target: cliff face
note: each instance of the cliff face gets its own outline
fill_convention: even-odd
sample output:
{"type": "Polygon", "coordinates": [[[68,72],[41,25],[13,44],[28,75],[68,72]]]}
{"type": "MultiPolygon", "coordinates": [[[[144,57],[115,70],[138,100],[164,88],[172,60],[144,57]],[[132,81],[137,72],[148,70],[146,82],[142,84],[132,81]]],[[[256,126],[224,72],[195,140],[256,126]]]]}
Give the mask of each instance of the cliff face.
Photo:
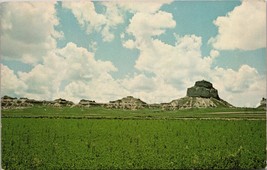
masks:
{"type": "Polygon", "coordinates": [[[197,81],[193,87],[187,89],[187,96],[189,97],[193,97],[210,98],[215,98],[219,100],[220,100],[218,93],[218,92],[213,86],[211,83],[204,80],[200,81],[197,81]]]}
{"type": "Polygon", "coordinates": [[[187,92],[186,97],[174,100],[169,103],[162,105],[163,109],[168,110],[186,109],[195,108],[209,108],[224,107],[228,108],[233,106],[227,102],[221,99],[218,94],[218,90],[213,87],[212,83],[211,83],[207,81],[203,80],[201,81],[197,81],[194,86],[187,89],[187,92]]]}

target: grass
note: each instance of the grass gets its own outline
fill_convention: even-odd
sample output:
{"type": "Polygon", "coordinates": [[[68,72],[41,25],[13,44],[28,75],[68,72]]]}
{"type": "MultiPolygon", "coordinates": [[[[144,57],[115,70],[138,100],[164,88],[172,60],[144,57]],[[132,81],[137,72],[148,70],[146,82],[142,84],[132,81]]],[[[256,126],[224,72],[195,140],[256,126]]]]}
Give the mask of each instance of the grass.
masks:
{"type": "Polygon", "coordinates": [[[83,108],[77,107],[61,107],[63,108],[35,106],[37,107],[17,109],[2,110],[2,117],[25,117],[54,118],[52,117],[61,118],[105,118],[112,119],[116,118],[125,119],[166,119],[189,118],[239,118],[246,119],[250,118],[259,119],[266,119],[266,114],[265,110],[261,109],[247,108],[226,108],[190,109],[171,111],[166,111],[159,109],[146,109],[134,110],[108,109],[100,107],[83,108]]]}
{"type": "Polygon", "coordinates": [[[96,120],[88,119],[43,119],[3,118],[2,121],[3,126],[2,137],[3,150],[2,155],[2,165],[4,169],[116,169],[214,169],[260,169],[265,167],[266,149],[265,121],[259,120],[250,121],[248,120],[232,121],[216,120],[130,120],[100,119],[96,120]]]}
{"type": "Polygon", "coordinates": [[[65,107],[59,108],[38,106],[30,108],[2,110],[2,165],[4,169],[263,169],[266,165],[266,113],[264,109],[241,108],[189,109],[185,110],[167,111],[156,109],[129,110],[107,109],[99,107],[84,108],[76,107],[65,107]]]}

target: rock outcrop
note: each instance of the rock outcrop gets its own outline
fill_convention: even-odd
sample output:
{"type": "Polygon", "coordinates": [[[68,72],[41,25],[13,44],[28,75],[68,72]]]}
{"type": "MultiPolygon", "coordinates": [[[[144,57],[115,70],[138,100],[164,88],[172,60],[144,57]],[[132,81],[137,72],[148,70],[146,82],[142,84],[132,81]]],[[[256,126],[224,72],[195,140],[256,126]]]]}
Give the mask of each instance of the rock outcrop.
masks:
{"type": "Polygon", "coordinates": [[[49,106],[56,107],[69,106],[73,106],[74,104],[73,102],[65,100],[66,99],[57,99],[53,101],[39,100],[30,99],[26,98],[15,98],[8,96],[3,96],[1,99],[1,105],[2,109],[11,109],[22,108],[36,106],[49,106]]]}
{"type": "Polygon", "coordinates": [[[100,106],[101,107],[105,105],[106,104],[100,103],[98,103],[94,101],[90,100],[83,99],[81,100],[80,101],[76,106],[81,107],[89,107],[100,106]]]}
{"type": "Polygon", "coordinates": [[[203,80],[201,81],[197,81],[193,87],[187,89],[187,92],[186,97],[174,100],[169,103],[162,104],[162,109],[167,110],[190,109],[191,108],[207,108],[226,107],[233,107],[233,106],[219,97],[218,92],[213,86],[212,83],[211,83],[207,81],[203,80]]]}
{"type": "MultiPolygon", "coordinates": [[[[174,100],[168,103],[154,104],[148,104],[141,100],[133,97],[132,96],[128,96],[118,100],[112,101],[108,103],[98,103],[94,101],[82,99],[77,105],[70,101],[60,98],[53,101],[42,101],[24,98],[13,98],[8,96],[4,96],[1,100],[2,107],[3,109],[14,108],[28,107],[35,106],[41,106],[64,107],[70,107],[74,106],[81,107],[97,107],[95,106],[101,107],[119,109],[126,109],[133,110],[147,108],[154,109],[173,110],[195,108],[203,108],[226,107],[233,107],[233,106],[219,97],[218,92],[211,83],[204,80],[200,81],[197,81],[193,87],[187,89],[187,93],[186,97],[174,100]]],[[[266,107],[266,100],[267,99],[263,98],[260,107],[266,107]]]]}
{"type": "Polygon", "coordinates": [[[171,101],[169,104],[162,107],[165,110],[175,110],[182,109],[199,108],[211,108],[224,107],[228,108],[233,107],[232,105],[225,101],[221,99],[219,100],[215,98],[194,97],[189,97],[187,96],[185,97],[171,101]]]}
{"type": "Polygon", "coordinates": [[[213,89],[213,85],[209,82],[204,80],[200,81],[197,81],[193,87],[187,89],[187,96],[189,97],[193,97],[210,98],[215,98],[219,100],[220,100],[218,93],[218,92],[214,87],[213,89]]]}
{"type": "Polygon", "coordinates": [[[29,107],[33,106],[33,104],[28,102],[30,100],[26,98],[15,98],[8,96],[3,96],[1,99],[1,105],[2,109],[12,109],[25,107],[29,107]]]}
{"type": "Polygon", "coordinates": [[[260,104],[257,108],[264,108],[266,111],[266,98],[262,98],[262,101],[261,99],[260,104]]]}
{"type": "Polygon", "coordinates": [[[135,98],[131,96],[126,96],[128,97],[125,97],[121,99],[114,101],[110,101],[105,107],[109,108],[124,109],[128,109],[133,110],[140,109],[144,108],[148,106],[147,103],[146,103],[139,99],[135,98]]]}
{"type": "Polygon", "coordinates": [[[64,99],[61,98],[54,100],[54,106],[58,107],[67,106],[72,106],[75,104],[71,101],[70,101],[64,99]]]}

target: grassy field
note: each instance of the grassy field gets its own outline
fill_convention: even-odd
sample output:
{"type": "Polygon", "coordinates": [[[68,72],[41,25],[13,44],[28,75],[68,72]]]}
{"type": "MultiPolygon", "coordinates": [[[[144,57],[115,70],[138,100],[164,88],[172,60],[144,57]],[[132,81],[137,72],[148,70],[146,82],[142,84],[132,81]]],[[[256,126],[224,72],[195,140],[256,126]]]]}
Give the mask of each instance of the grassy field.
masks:
{"type": "Polygon", "coordinates": [[[55,107],[43,107],[39,106],[41,107],[36,107],[17,109],[2,110],[2,117],[8,117],[33,118],[31,117],[40,118],[86,118],[91,119],[89,118],[97,119],[95,118],[116,119],[168,119],[191,118],[230,118],[253,119],[266,119],[266,111],[262,109],[246,108],[224,108],[202,109],[187,109],[183,110],[167,111],[159,109],[150,109],[130,110],[112,109],[108,109],[100,107],[83,108],[79,107],[72,107],[74,108],[66,107],[57,108],[55,107]]]}
{"type": "Polygon", "coordinates": [[[213,168],[222,169],[261,169],[265,167],[266,153],[266,118],[265,111],[253,109],[194,109],[181,111],[141,110],[134,111],[124,110],[111,110],[99,108],[51,108],[38,107],[32,108],[2,111],[2,169],[9,169],[125,169],[209,169],[213,168]]]}

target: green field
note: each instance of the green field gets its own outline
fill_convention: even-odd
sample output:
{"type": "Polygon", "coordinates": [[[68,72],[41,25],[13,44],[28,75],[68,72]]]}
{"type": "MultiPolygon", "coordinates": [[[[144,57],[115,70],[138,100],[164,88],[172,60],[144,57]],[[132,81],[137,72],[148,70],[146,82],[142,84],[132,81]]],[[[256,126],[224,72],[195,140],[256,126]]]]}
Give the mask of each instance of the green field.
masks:
{"type": "Polygon", "coordinates": [[[263,169],[266,165],[266,118],[265,111],[252,109],[234,109],[230,110],[218,109],[196,109],[180,111],[140,110],[135,111],[123,110],[111,110],[99,108],[50,108],[39,107],[2,111],[2,169],[9,169],[125,169],[209,169],[213,168],[220,169],[263,169]]]}
{"type": "Polygon", "coordinates": [[[167,111],[159,109],[150,109],[130,110],[112,109],[108,109],[100,107],[93,107],[89,108],[85,107],[84,108],[78,107],[60,107],[62,108],[37,106],[38,107],[16,109],[2,110],[2,117],[11,118],[34,118],[57,118],[90,119],[152,119],[168,119],[191,118],[216,118],[225,119],[229,118],[242,119],[259,119],[266,120],[266,112],[263,108],[258,109],[250,108],[225,108],[189,109],[181,110],[167,111]]]}

